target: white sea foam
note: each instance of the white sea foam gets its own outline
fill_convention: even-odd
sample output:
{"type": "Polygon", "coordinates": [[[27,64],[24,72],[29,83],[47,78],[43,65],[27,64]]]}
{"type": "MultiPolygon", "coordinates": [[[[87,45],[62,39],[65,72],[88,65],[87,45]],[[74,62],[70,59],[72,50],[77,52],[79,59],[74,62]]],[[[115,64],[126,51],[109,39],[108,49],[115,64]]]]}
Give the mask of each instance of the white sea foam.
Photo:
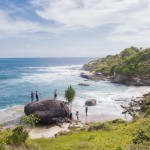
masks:
{"type": "Polygon", "coordinates": [[[23,110],[24,106],[22,105],[16,105],[18,106],[14,106],[3,109],[0,110],[0,124],[10,122],[14,122],[12,123],[16,122],[16,119],[22,116],[23,114],[24,116],[24,110],[23,112],[24,108],[23,110]]]}
{"type": "Polygon", "coordinates": [[[61,80],[65,79],[69,77],[75,76],[79,76],[80,74],[80,70],[82,66],[80,65],[71,65],[69,66],[64,66],[48,67],[41,67],[37,68],[37,69],[36,73],[30,74],[31,73],[27,74],[29,73],[23,74],[23,75],[21,79],[18,79],[18,82],[23,82],[38,83],[42,83],[46,82],[50,83],[57,80],[61,80]]]}

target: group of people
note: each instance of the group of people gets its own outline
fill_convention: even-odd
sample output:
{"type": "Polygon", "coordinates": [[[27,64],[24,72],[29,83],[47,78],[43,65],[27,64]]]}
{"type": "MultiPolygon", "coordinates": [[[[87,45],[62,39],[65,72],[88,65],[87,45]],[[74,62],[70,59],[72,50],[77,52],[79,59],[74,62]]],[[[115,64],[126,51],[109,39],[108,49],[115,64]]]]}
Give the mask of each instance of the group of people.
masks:
{"type": "MultiPolygon", "coordinates": [[[[76,114],[75,114],[77,118],[78,122],[79,120],[79,111],[76,111],[76,114]]],[[[85,111],[87,117],[88,114],[88,106],[85,106],[85,111]]]]}
{"type": "MultiPolygon", "coordinates": [[[[35,97],[36,101],[39,101],[39,95],[37,90],[35,93],[32,91],[31,92],[31,102],[33,102],[35,97]]],[[[54,92],[54,99],[58,98],[57,97],[57,88],[54,92]]]]}
{"type": "Polygon", "coordinates": [[[34,100],[35,97],[37,102],[38,100],[39,102],[39,95],[37,90],[35,93],[32,91],[31,92],[31,102],[35,101],[34,100]]]}
{"type": "MultiPolygon", "coordinates": [[[[36,101],[39,101],[39,95],[37,90],[35,93],[32,91],[31,92],[31,102],[33,102],[35,97],[36,101]]],[[[65,115],[66,116],[68,116],[71,120],[72,118],[72,114],[71,111],[68,115],[67,113],[67,111],[65,115]]],[[[58,98],[57,97],[57,88],[54,92],[54,99],[58,98]]],[[[79,111],[76,111],[76,114],[75,114],[77,118],[78,122],[79,120],[79,111]]],[[[89,107],[85,106],[85,111],[87,117],[88,112],[88,108],[89,107]]],[[[63,101],[64,102],[60,103],[62,110],[64,107],[65,102],[63,101]]]]}

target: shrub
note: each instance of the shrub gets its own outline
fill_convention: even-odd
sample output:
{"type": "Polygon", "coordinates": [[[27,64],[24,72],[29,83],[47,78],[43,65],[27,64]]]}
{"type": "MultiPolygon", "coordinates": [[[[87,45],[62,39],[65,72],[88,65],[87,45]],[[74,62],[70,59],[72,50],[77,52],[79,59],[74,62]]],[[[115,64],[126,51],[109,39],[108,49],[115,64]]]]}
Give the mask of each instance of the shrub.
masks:
{"type": "Polygon", "coordinates": [[[0,150],[5,150],[5,143],[1,142],[0,143],[0,150]]]}
{"type": "Polygon", "coordinates": [[[144,143],[146,140],[146,142],[150,141],[150,137],[146,135],[144,131],[140,130],[139,132],[138,130],[137,136],[133,139],[133,143],[136,144],[144,143]]]}
{"type": "Polygon", "coordinates": [[[98,130],[108,131],[113,129],[113,127],[107,122],[105,123],[101,123],[90,125],[89,126],[87,130],[89,131],[98,130]]]}
{"type": "Polygon", "coordinates": [[[124,150],[119,146],[118,147],[117,145],[116,150],[124,150]]]}
{"type": "Polygon", "coordinates": [[[127,122],[121,119],[116,119],[112,121],[112,123],[117,125],[126,123],[127,122]]]}
{"type": "Polygon", "coordinates": [[[25,143],[26,139],[27,141],[28,136],[28,132],[22,128],[24,127],[22,126],[18,126],[14,129],[13,130],[12,136],[11,134],[8,138],[8,144],[19,146],[20,145],[23,143],[25,143]]]}
{"type": "Polygon", "coordinates": [[[30,114],[29,116],[23,116],[20,121],[20,125],[21,125],[25,128],[24,124],[25,125],[27,125],[28,129],[28,134],[30,132],[33,127],[34,129],[34,127],[40,120],[38,116],[34,114],[30,114]],[[30,131],[29,129],[30,127],[30,131]]]}

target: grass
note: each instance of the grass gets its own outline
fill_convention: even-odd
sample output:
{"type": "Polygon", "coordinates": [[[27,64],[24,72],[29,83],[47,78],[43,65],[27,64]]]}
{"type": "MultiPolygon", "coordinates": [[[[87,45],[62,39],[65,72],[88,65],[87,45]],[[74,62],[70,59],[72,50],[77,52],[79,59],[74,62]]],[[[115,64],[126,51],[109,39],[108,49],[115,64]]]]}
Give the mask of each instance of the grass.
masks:
{"type": "MultiPolygon", "coordinates": [[[[89,124],[85,127],[80,129],[73,129],[66,135],[59,136],[55,138],[50,139],[46,138],[35,139],[33,140],[29,139],[22,145],[18,147],[16,147],[9,145],[5,145],[7,150],[36,150],[34,149],[43,150],[137,150],[150,150],[150,143],[146,143],[138,145],[138,148],[135,148],[131,149],[132,144],[134,146],[132,141],[137,135],[140,130],[144,131],[144,133],[150,137],[150,117],[145,117],[147,118],[140,118],[136,121],[132,122],[127,122],[119,120],[111,121],[103,123],[93,123],[89,124]]],[[[11,133],[10,129],[9,131],[0,131],[0,142],[6,143],[7,136],[8,137],[11,133]]]]}
{"type": "MultiPolygon", "coordinates": [[[[113,122],[107,122],[108,125],[108,123],[113,127],[108,130],[103,128],[96,129],[98,128],[93,128],[93,129],[89,131],[88,128],[84,129],[86,131],[74,131],[72,134],[58,137],[57,138],[49,139],[44,139],[44,138],[32,140],[39,148],[41,150],[115,150],[120,148],[123,150],[129,150],[132,144],[133,144],[132,141],[133,139],[136,135],[139,130],[143,130],[144,131],[148,134],[150,135],[150,118],[142,118],[133,123],[122,123],[117,125],[112,123],[113,122]]],[[[88,126],[97,126],[97,127],[102,124],[100,123],[98,124],[92,124],[88,126]]]]}

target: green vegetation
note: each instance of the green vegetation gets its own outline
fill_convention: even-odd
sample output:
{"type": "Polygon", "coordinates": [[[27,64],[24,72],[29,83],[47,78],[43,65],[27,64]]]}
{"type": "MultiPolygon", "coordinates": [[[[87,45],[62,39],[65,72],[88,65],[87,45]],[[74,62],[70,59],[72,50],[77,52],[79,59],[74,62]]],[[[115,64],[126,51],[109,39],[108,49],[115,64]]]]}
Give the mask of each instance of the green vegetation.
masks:
{"type": "Polygon", "coordinates": [[[84,128],[79,130],[71,131],[66,135],[58,137],[54,139],[38,139],[32,140],[37,143],[42,150],[104,150],[115,150],[120,147],[120,149],[125,150],[130,150],[131,147],[135,148],[136,147],[140,145],[143,149],[140,150],[148,150],[149,147],[147,138],[142,139],[139,135],[139,131],[142,130],[144,135],[146,135],[146,137],[150,137],[150,118],[142,118],[133,123],[121,122],[116,123],[112,122],[98,123],[89,124],[88,126],[84,128]],[[135,144],[134,142],[136,138],[138,142],[140,138],[144,141],[141,143],[135,144]]]}
{"type": "Polygon", "coordinates": [[[137,77],[144,80],[149,80],[150,78],[150,48],[149,48],[142,50],[139,48],[133,47],[133,46],[131,47],[126,49],[121,52],[120,54],[116,55],[108,55],[107,57],[93,61],[89,63],[84,65],[83,68],[86,70],[92,71],[96,73],[100,72],[105,76],[111,76],[116,75],[114,76],[120,75],[129,79],[132,77],[136,78],[137,77]]]}
{"type": "Polygon", "coordinates": [[[28,132],[25,130],[24,130],[23,126],[17,126],[16,128],[12,130],[12,134],[8,137],[7,143],[11,145],[17,145],[15,146],[23,144],[27,139],[28,135],[28,132]]]}
{"type": "Polygon", "coordinates": [[[74,99],[76,94],[75,89],[71,86],[69,86],[65,91],[65,97],[68,103],[70,104],[71,102],[71,110],[72,108],[72,102],[74,99]]]}
{"type": "Polygon", "coordinates": [[[147,96],[144,101],[141,108],[141,113],[143,114],[144,112],[145,116],[150,116],[150,96],[147,96]]]}
{"type": "Polygon", "coordinates": [[[29,133],[32,129],[33,128],[34,128],[36,124],[40,121],[39,117],[34,114],[30,114],[29,116],[24,116],[20,119],[20,123],[22,126],[24,130],[27,126],[28,132],[26,133],[29,133]]]}
{"type": "Polygon", "coordinates": [[[20,150],[27,149],[36,149],[34,145],[30,143],[28,139],[28,135],[31,130],[35,125],[36,124],[38,123],[39,119],[38,117],[33,114],[30,114],[32,115],[22,117],[20,121],[20,125],[18,126],[14,129],[12,131],[8,129],[9,130],[4,131],[0,131],[0,150],[10,149],[11,150],[16,149],[14,150],[18,149],[20,150]]]}

